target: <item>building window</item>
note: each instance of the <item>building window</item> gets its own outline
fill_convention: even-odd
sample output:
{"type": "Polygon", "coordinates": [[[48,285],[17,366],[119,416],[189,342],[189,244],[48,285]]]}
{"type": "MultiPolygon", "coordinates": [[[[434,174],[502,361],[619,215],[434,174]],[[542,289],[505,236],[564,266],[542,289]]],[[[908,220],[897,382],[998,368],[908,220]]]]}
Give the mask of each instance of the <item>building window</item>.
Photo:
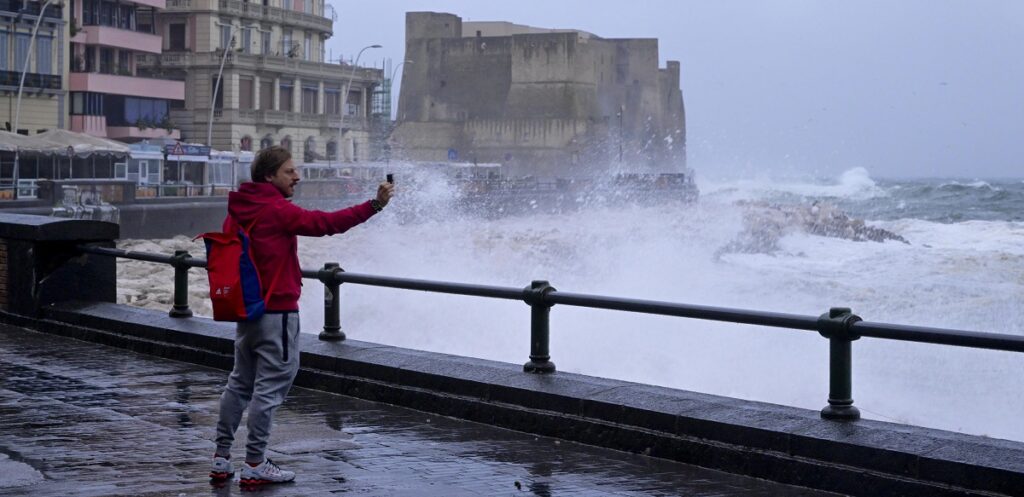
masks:
{"type": "Polygon", "coordinates": [[[118,64],[117,73],[123,75],[131,75],[130,60],[130,52],[126,50],[119,50],[118,55],[118,64]]]}
{"type": "Polygon", "coordinates": [[[8,68],[8,32],[4,31],[0,31],[0,71],[6,71],[8,68]]]}
{"type": "Polygon", "coordinates": [[[311,33],[306,33],[304,39],[304,60],[312,60],[312,37],[311,33]]]}
{"type": "Polygon", "coordinates": [[[324,93],[325,101],[325,106],[324,113],[328,115],[340,115],[340,88],[333,88],[325,87],[324,93]]]}
{"type": "Polygon", "coordinates": [[[282,56],[291,57],[295,57],[299,54],[295,50],[296,47],[293,46],[292,39],[292,29],[284,29],[282,35],[282,56]]]}
{"type": "Polygon", "coordinates": [[[293,4],[292,0],[284,0],[282,1],[283,9],[288,10],[292,10],[293,6],[293,4]]]}
{"type": "Polygon", "coordinates": [[[304,162],[312,162],[317,160],[316,147],[316,143],[314,137],[311,136],[306,139],[304,143],[304,162]]]}
{"type": "Polygon", "coordinates": [[[292,110],[292,85],[281,83],[279,91],[279,110],[291,112],[292,110]]]}
{"type": "Polygon", "coordinates": [[[220,84],[218,89],[218,76],[211,76],[211,95],[214,95],[215,96],[214,107],[216,109],[223,109],[223,102],[224,86],[225,80],[221,78],[220,84]],[[216,91],[215,95],[214,94],[215,90],[216,91]]]}
{"type": "Polygon", "coordinates": [[[244,77],[239,79],[239,100],[238,109],[247,110],[253,109],[253,79],[244,77]]]}
{"type": "Polygon", "coordinates": [[[326,155],[328,160],[337,160],[337,143],[334,141],[329,141],[326,146],[326,155]]]}
{"type": "Polygon", "coordinates": [[[263,138],[261,140],[260,145],[260,150],[271,147],[273,145],[273,141],[269,134],[263,138]]]}
{"type": "Polygon", "coordinates": [[[114,71],[114,51],[110,48],[100,48],[100,65],[99,72],[105,74],[112,74],[114,71]]]}
{"type": "Polygon", "coordinates": [[[37,37],[36,73],[45,74],[52,74],[52,38],[48,37],[37,37]]]}
{"type": "Polygon", "coordinates": [[[248,54],[252,52],[251,48],[252,40],[252,29],[247,27],[242,29],[242,45],[243,53],[248,54]]]}
{"type": "Polygon", "coordinates": [[[309,114],[319,114],[316,108],[317,98],[317,87],[309,86],[304,85],[302,89],[302,97],[301,101],[302,105],[301,112],[309,114]]]}
{"type": "Polygon", "coordinates": [[[232,46],[232,26],[228,25],[221,25],[221,49],[225,49],[232,46]]]}
{"type": "Polygon", "coordinates": [[[261,52],[263,55],[267,55],[271,54],[271,32],[262,32],[262,45],[261,52]]]}
{"type": "Polygon", "coordinates": [[[173,23],[169,25],[169,50],[176,51],[182,51],[186,49],[185,39],[186,41],[186,25],[183,23],[173,23]]]}
{"type": "Polygon", "coordinates": [[[281,140],[281,147],[289,151],[291,151],[291,140],[290,136],[287,136],[281,140]]]}
{"type": "Polygon", "coordinates": [[[260,85],[260,96],[259,107],[260,109],[271,110],[274,108],[273,101],[273,95],[272,91],[273,85],[272,81],[261,80],[260,85]]]}
{"type": "Polygon", "coordinates": [[[71,98],[72,102],[71,113],[75,115],[104,115],[104,94],[88,92],[71,92],[71,98]]]}
{"type": "Polygon", "coordinates": [[[252,151],[252,138],[248,136],[244,136],[240,142],[240,151],[252,151]]]}
{"type": "Polygon", "coordinates": [[[28,48],[30,40],[30,35],[26,34],[18,33],[15,38],[15,62],[17,71],[21,71],[24,65],[28,52],[28,48]]]}

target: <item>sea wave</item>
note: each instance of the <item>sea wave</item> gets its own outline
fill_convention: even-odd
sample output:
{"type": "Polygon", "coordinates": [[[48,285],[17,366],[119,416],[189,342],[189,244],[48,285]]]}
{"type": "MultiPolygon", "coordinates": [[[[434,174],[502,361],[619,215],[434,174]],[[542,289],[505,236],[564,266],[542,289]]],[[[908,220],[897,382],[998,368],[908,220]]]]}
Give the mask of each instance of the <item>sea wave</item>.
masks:
{"type": "Polygon", "coordinates": [[[866,168],[856,167],[843,172],[839,177],[825,181],[810,179],[785,179],[761,178],[722,182],[706,181],[698,181],[702,194],[727,200],[770,200],[819,199],[838,199],[861,200],[890,196],[890,192],[876,183],[866,168]]]}

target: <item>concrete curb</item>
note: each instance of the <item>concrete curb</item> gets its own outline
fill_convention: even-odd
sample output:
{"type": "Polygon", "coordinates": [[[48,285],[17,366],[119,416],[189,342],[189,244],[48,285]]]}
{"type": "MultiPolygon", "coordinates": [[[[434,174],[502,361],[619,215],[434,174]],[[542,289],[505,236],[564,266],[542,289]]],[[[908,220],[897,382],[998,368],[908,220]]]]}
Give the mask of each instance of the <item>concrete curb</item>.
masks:
{"type": "MultiPolygon", "coordinates": [[[[840,423],[822,420],[815,411],[560,372],[543,376],[523,373],[519,365],[412,350],[351,340],[338,343],[320,342],[310,337],[304,342],[298,385],[522,431],[653,456],[774,481],[852,495],[950,496],[955,495],[1024,495],[1024,443],[868,420],[840,423]]],[[[164,313],[113,304],[72,302],[46,308],[42,320],[0,313],[0,321],[43,331],[173,359],[230,370],[234,325],[200,318],[174,319],[164,313]]]]}

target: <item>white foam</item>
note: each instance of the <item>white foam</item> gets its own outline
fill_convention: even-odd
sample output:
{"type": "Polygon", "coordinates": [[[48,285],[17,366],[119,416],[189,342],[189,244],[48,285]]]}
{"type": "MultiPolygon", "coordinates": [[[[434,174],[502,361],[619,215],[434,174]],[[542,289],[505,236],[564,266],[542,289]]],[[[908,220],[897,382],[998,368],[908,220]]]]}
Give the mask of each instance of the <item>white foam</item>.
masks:
{"type": "MultiPolygon", "coordinates": [[[[731,203],[731,193],[706,197],[696,205],[607,208],[571,214],[498,219],[433,220],[422,211],[420,223],[399,224],[389,212],[341,237],[300,241],[304,268],[335,260],[353,272],[520,287],[535,279],[547,279],[560,290],[818,316],[832,306],[850,306],[866,320],[1022,334],[1024,223],[974,221],[949,225],[909,219],[873,224],[905,236],[912,244],[857,242],[794,233],[784,237],[773,254],[727,254],[716,260],[714,253],[742,230],[742,208],[731,203]]],[[[557,306],[552,311],[552,355],[558,369],[817,409],[824,406],[827,395],[827,342],[815,333],[557,306]]],[[[1024,426],[1010,414],[1024,410],[1021,355],[865,339],[855,343],[854,397],[869,416],[1024,441],[1024,426]]],[[[342,327],[351,338],[516,363],[526,362],[529,351],[529,310],[524,303],[347,285],[342,286],[342,327]]],[[[853,170],[835,185],[733,183],[743,197],[756,198],[757,192],[798,191],[870,192],[878,188],[864,170],[853,170]]],[[[307,280],[302,300],[304,331],[317,332],[322,322],[322,287],[307,280]]]]}

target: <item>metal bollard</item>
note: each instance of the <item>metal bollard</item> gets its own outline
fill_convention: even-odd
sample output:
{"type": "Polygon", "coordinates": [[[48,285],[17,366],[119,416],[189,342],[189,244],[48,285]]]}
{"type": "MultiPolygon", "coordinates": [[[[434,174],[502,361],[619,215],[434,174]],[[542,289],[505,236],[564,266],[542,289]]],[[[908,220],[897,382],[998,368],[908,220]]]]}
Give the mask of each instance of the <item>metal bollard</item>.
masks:
{"type": "Polygon", "coordinates": [[[531,306],[531,342],[530,361],[524,365],[524,372],[543,374],[554,373],[556,369],[555,364],[550,361],[549,344],[550,327],[549,322],[550,309],[553,304],[546,303],[544,298],[547,293],[555,290],[547,281],[536,280],[523,290],[523,298],[526,303],[531,306]]]}
{"type": "Polygon", "coordinates": [[[860,417],[860,411],[853,405],[852,390],[852,342],[860,337],[850,332],[850,326],[862,319],[853,314],[849,308],[832,308],[829,312],[821,315],[818,321],[818,330],[821,335],[829,339],[830,344],[829,385],[828,405],[821,410],[821,418],[838,421],[857,421],[860,417]]]}
{"type": "Polygon", "coordinates": [[[341,341],[346,339],[346,335],[341,331],[340,322],[340,299],[339,295],[340,283],[337,279],[337,274],[343,271],[338,263],[332,262],[328,262],[318,273],[318,278],[324,285],[324,326],[323,330],[319,335],[319,340],[330,341],[341,341]]]}
{"type": "Polygon", "coordinates": [[[174,279],[174,297],[172,309],[168,312],[170,317],[178,318],[191,317],[193,313],[188,304],[188,275],[189,265],[185,264],[185,259],[191,258],[190,254],[184,250],[176,250],[171,263],[175,270],[174,279]]]}

